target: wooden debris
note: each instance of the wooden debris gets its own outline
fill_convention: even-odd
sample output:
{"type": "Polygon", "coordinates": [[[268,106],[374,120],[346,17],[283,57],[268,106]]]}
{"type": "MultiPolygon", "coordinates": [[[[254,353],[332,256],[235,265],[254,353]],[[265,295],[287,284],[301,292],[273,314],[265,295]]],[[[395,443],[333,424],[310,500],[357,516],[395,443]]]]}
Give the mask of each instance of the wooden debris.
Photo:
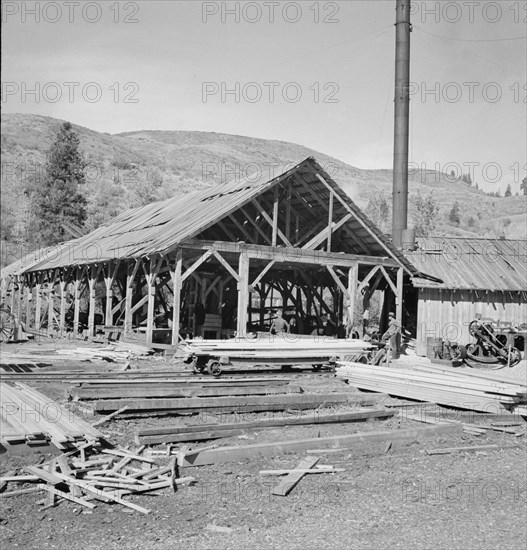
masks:
{"type": "Polygon", "coordinates": [[[306,474],[306,471],[314,467],[320,459],[308,457],[301,461],[297,468],[288,473],[284,479],[276,486],[272,490],[272,495],[287,496],[291,491],[306,474]]]}
{"type": "Polygon", "coordinates": [[[292,473],[301,474],[299,473],[308,474],[317,474],[330,473],[343,472],[346,470],[343,468],[335,468],[332,466],[317,466],[316,468],[312,468],[302,469],[299,467],[294,469],[262,470],[258,474],[265,476],[276,476],[287,475],[292,473]]]}
{"type": "Polygon", "coordinates": [[[96,427],[108,421],[122,413],[128,410],[130,407],[127,405],[116,411],[108,415],[92,424],[92,427],[96,427]]]}

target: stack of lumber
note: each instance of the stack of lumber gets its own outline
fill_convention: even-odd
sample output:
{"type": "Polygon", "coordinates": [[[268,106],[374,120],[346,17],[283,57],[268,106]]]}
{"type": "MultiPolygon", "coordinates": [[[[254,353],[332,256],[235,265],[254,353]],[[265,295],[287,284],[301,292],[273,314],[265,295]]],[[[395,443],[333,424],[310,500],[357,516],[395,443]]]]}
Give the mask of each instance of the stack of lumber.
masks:
{"type": "Polygon", "coordinates": [[[308,394],[291,393],[283,395],[212,397],[160,398],[111,399],[95,401],[95,412],[109,412],[119,410],[127,406],[127,414],[135,412],[165,413],[176,414],[180,413],[185,414],[193,412],[216,412],[223,413],[230,412],[243,413],[261,411],[282,411],[288,409],[314,409],[325,406],[345,403],[366,404],[371,404],[376,401],[373,397],[354,396],[349,393],[316,393],[308,394]]]}
{"type": "Polygon", "coordinates": [[[100,445],[103,439],[103,434],[62,406],[46,396],[24,384],[20,383],[13,386],[1,381],[0,386],[0,409],[2,420],[13,428],[15,434],[26,437],[38,434],[48,437],[55,446],[60,449],[68,449],[88,442],[95,445],[100,445]]]}
{"type": "Polygon", "coordinates": [[[327,361],[334,358],[342,358],[370,348],[372,344],[359,340],[336,339],[325,337],[297,338],[296,335],[286,335],[260,339],[234,339],[225,341],[219,340],[197,340],[184,342],[183,350],[188,356],[228,358],[230,360],[240,360],[258,363],[276,362],[293,364],[300,363],[318,363],[327,361]]]}
{"type": "Polygon", "coordinates": [[[146,515],[151,511],[132,502],[123,497],[144,493],[152,493],[168,487],[177,490],[177,486],[195,481],[193,477],[179,478],[176,462],[166,467],[160,467],[150,458],[141,456],[142,448],[134,453],[127,450],[118,449],[98,450],[86,444],[84,447],[57,457],[37,466],[28,466],[24,468],[26,474],[8,475],[0,478],[0,490],[4,490],[8,484],[30,484],[30,486],[3,492],[0,497],[7,498],[33,492],[48,492],[48,498],[41,502],[45,509],[69,501],[89,509],[96,508],[95,500],[107,503],[117,503],[146,515]]]}
{"type": "Polygon", "coordinates": [[[286,418],[276,418],[246,422],[235,422],[177,426],[158,428],[143,429],[136,431],[135,438],[138,444],[152,445],[166,443],[175,443],[215,439],[238,436],[248,431],[271,428],[304,425],[310,425],[364,421],[370,419],[384,419],[394,416],[397,412],[384,409],[371,409],[362,411],[323,415],[317,413],[286,418]]]}
{"type": "Polygon", "coordinates": [[[155,380],[151,382],[147,381],[111,382],[83,382],[77,387],[70,389],[69,393],[72,398],[76,400],[115,399],[128,398],[152,398],[171,397],[175,398],[237,396],[284,394],[299,393],[303,390],[297,385],[288,385],[288,379],[284,382],[263,381],[257,382],[247,379],[239,382],[228,382],[221,384],[211,384],[206,382],[196,383],[189,383],[185,381],[168,381],[161,383],[155,380]]]}
{"type": "Polygon", "coordinates": [[[35,364],[59,360],[84,361],[101,360],[115,362],[125,362],[131,358],[149,355],[153,350],[149,347],[135,344],[115,343],[114,344],[102,347],[82,347],[52,350],[50,349],[25,349],[24,352],[8,354],[2,353],[1,364],[14,364],[31,362],[35,364]]]}
{"type": "Polygon", "coordinates": [[[347,380],[349,384],[360,389],[382,392],[401,397],[445,405],[452,407],[483,412],[496,412],[496,410],[520,411],[524,409],[527,402],[527,386],[523,384],[505,382],[496,375],[472,371],[458,370],[450,368],[427,365],[412,365],[412,369],[390,368],[347,362],[339,362],[336,370],[337,376],[347,380]]]}

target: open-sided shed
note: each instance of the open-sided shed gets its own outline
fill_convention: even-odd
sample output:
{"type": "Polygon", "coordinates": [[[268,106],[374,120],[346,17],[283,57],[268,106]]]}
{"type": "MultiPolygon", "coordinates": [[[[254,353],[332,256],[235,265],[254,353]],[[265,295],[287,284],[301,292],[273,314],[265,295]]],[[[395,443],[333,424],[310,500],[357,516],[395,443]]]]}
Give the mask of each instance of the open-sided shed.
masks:
{"type": "Polygon", "coordinates": [[[195,332],[196,326],[209,327],[219,336],[227,334],[227,328],[243,337],[249,328],[261,326],[271,293],[280,297],[282,307],[294,309],[301,321],[313,316],[328,315],[336,325],[345,317],[352,318],[355,298],[367,283],[372,288],[386,288],[393,296],[398,319],[402,320],[404,285],[410,286],[410,277],[424,276],[366,217],[347,195],[313,158],[308,158],[291,169],[269,180],[257,176],[213,186],[192,194],[151,204],[124,213],[85,236],[46,250],[44,254],[24,262],[3,281],[4,294],[9,293],[12,307],[29,327],[65,332],[69,310],[75,332],[85,317],[89,335],[94,333],[96,324],[122,327],[125,336],[142,325],[148,342],[152,342],[158,331],[161,316],[167,321],[171,344],[176,345],[183,332],[195,332]]]}

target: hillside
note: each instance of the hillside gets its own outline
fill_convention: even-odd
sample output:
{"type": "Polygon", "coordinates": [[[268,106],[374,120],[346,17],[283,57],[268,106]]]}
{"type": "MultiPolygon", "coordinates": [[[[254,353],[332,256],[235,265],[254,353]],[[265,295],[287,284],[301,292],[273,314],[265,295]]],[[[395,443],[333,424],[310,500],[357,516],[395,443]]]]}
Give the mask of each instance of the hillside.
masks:
{"type": "MultiPolygon", "coordinates": [[[[391,199],[391,170],[361,170],[324,154],[297,144],[215,133],[176,131],[139,131],[113,135],[74,125],[80,139],[82,149],[89,164],[86,191],[89,203],[89,230],[128,208],[182,194],[229,179],[247,176],[260,170],[272,177],[309,156],[314,156],[361,207],[366,207],[371,196],[382,194],[391,199]]],[[[2,114],[1,132],[2,172],[2,241],[32,242],[28,231],[31,215],[30,191],[42,177],[46,151],[52,142],[62,121],[37,115],[2,114]]],[[[443,234],[496,237],[502,235],[512,238],[527,238],[527,197],[496,198],[487,196],[473,187],[436,171],[410,173],[410,194],[433,191],[440,205],[438,231],[443,234]],[[447,220],[454,201],[460,204],[461,223],[458,228],[449,226],[447,220]]]]}

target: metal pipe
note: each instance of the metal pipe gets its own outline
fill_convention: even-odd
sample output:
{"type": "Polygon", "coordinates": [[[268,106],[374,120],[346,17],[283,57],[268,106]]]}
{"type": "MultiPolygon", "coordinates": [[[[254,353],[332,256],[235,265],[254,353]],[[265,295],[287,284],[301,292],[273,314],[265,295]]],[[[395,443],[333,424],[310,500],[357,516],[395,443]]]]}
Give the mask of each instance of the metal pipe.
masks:
{"type": "Polygon", "coordinates": [[[408,212],[408,155],[409,133],[409,89],[410,67],[410,34],[411,30],[410,15],[410,0],[396,0],[396,24],[395,81],[394,118],[394,148],[393,171],[393,201],[392,234],[393,243],[400,248],[402,244],[402,231],[407,228],[408,212]]]}

